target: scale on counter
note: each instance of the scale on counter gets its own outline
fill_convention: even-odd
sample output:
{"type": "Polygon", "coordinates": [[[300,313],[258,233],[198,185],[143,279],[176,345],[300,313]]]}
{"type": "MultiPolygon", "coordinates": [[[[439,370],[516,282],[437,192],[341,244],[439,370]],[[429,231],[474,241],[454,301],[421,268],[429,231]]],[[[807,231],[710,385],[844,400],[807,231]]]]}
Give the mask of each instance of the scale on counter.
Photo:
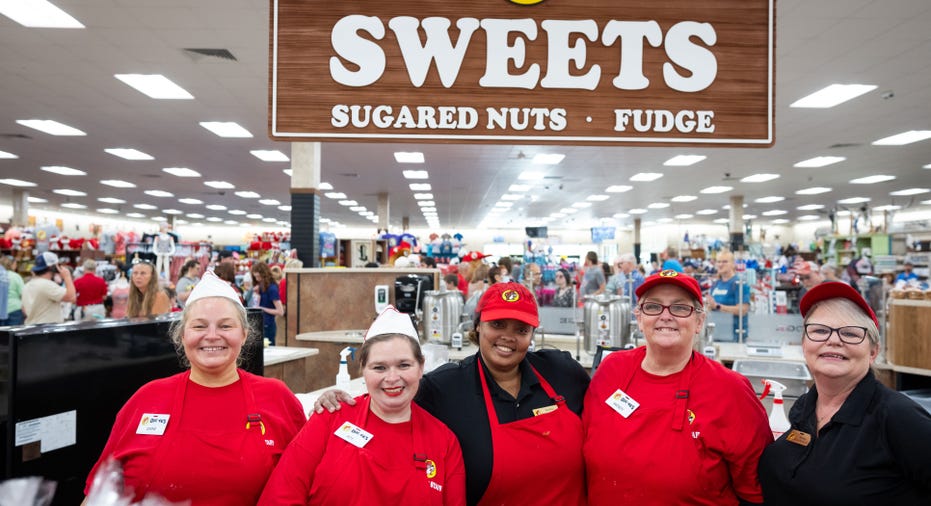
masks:
{"type": "Polygon", "coordinates": [[[762,357],[782,357],[783,355],[781,344],[776,343],[758,342],[745,342],[746,352],[747,356],[762,357]]]}

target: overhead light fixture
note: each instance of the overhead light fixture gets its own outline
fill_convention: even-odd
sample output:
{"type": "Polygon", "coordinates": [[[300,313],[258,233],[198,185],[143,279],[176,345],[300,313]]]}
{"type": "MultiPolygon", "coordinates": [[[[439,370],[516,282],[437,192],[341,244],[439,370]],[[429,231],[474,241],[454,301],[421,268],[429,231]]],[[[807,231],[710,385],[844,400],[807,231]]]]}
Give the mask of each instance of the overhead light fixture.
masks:
{"type": "Polygon", "coordinates": [[[656,220],[658,224],[659,223],[670,223],[674,220],[671,218],[661,218],[656,220]]]}
{"type": "Polygon", "coordinates": [[[501,200],[510,201],[515,201],[523,199],[526,196],[514,194],[505,194],[501,196],[501,200]]]}
{"type": "Polygon", "coordinates": [[[220,137],[227,138],[250,138],[254,136],[251,133],[237,123],[233,122],[200,122],[199,125],[220,137]]]}
{"type": "Polygon", "coordinates": [[[61,207],[72,209],[86,209],[87,207],[88,206],[82,204],[71,202],[67,202],[62,204],[61,203],[61,207]]]}
{"type": "Polygon", "coordinates": [[[413,191],[432,191],[432,186],[428,183],[410,183],[409,188],[413,191]]]}
{"type": "Polygon", "coordinates": [[[794,194],[803,195],[815,195],[830,192],[832,191],[832,188],[824,187],[811,187],[805,189],[797,190],[794,194]]]}
{"type": "Polygon", "coordinates": [[[161,198],[169,198],[175,196],[171,193],[166,191],[160,190],[147,190],[143,192],[150,196],[161,198]]]}
{"type": "Polygon", "coordinates": [[[519,174],[518,179],[521,180],[527,180],[534,181],[541,180],[546,176],[542,172],[530,171],[524,171],[519,174]]]}
{"type": "Polygon", "coordinates": [[[198,205],[203,204],[203,201],[198,199],[190,198],[182,198],[177,202],[189,205],[198,205]]]}
{"type": "Polygon", "coordinates": [[[791,104],[790,107],[797,108],[830,108],[874,90],[878,86],[872,85],[850,84],[832,84],[826,87],[800,99],[791,104]]]}
{"type": "Polygon", "coordinates": [[[548,154],[544,154],[536,154],[532,160],[532,163],[537,164],[554,165],[559,163],[565,158],[565,154],[558,154],[554,153],[548,154]]]}
{"type": "Polygon", "coordinates": [[[211,204],[204,207],[206,208],[206,209],[214,211],[220,211],[225,210],[228,208],[226,206],[218,204],[211,204]]]}
{"type": "Polygon", "coordinates": [[[277,221],[275,218],[267,217],[260,220],[263,222],[269,223],[273,223],[277,221]]]}
{"type": "Polygon", "coordinates": [[[421,210],[421,212],[426,213],[432,212],[433,213],[437,212],[437,208],[435,207],[422,207],[421,210]]]}
{"type": "Polygon", "coordinates": [[[704,209],[697,211],[696,214],[701,215],[710,215],[717,214],[719,211],[715,209],[704,209]]]}
{"type": "Polygon", "coordinates": [[[730,220],[727,218],[721,218],[713,220],[713,223],[720,224],[729,224],[730,220]]]}
{"type": "Polygon", "coordinates": [[[499,208],[509,208],[513,206],[513,202],[505,202],[499,201],[494,204],[494,207],[499,208]]]}
{"type": "Polygon", "coordinates": [[[902,206],[898,205],[893,205],[889,204],[891,205],[884,205],[873,207],[872,211],[893,211],[898,210],[902,208],[902,206]]]}
{"type": "Polygon", "coordinates": [[[101,180],[100,183],[104,185],[113,187],[118,188],[135,188],[136,186],[135,184],[127,181],[119,180],[101,180]]]}
{"type": "Polygon", "coordinates": [[[126,201],[122,199],[110,197],[101,197],[103,198],[98,198],[97,200],[104,203],[113,204],[122,204],[126,203],[126,201]]]}
{"type": "Polygon", "coordinates": [[[744,214],[743,217],[745,220],[749,220],[756,219],[757,217],[757,215],[751,214],[744,214]]]}
{"type": "Polygon", "coordinates": [[[785,197],[779,196],[768,196],[766,197],[757,198],[754,202],[759,203],[765,203],[763,204],[779,202],[785,200],[785,197]]]}
{"type": "Polygon", "coordinates": [[[86,136],[86,133],[80,130],[53,120],[46,120],[33,119],[29,120],[17,120],[16,123],[51,135],[60,136],[86,136]]]}
{"type": "Polygon", "coordinates": [[[263,205],[276,206],[281,205],[281,202],[275,199],[262,199],[258,202],[263,205]]]}
{"type": "Polygon", "coordinates": [[[845,199],[839,200],[838,199],[838,203],[843,204],[855,204],[869,202],[871,198],[861,197],[853,197],[845,199]]]}
{"type": "Polygon", "coordinates": [[[927,169],[931,169],[931,164],[927,164],[923,166],[922,167],[922,168],[927,169]]]}
{"type": "Polygon", "coordinates": [[[790,222],[788,219],[780,218],[781,219],[776,219],[772,220],[771,224],[786,224],[790,222]]]}
{"type": "Polygon", "coordinates": [[[873,184],[885,182],[890,181],[895,179],[895,176],[887,175],[871,175],[873,176],[868,176],[851,180],[848,182],[851,184],[873,184]]]}
{"type": "Polygon", "coordinates": [[[349,208],[351,209],[350,210],[354,212],[361,212],[366,210],[367,209],[363,206],[353,206],[349,208]]]}
{"type": "Polygon", "coordinates": [[[820,156],[801,161],[794,164],[793,166],[799,168],[819,168],[834,164],[846,160],[846,157],[834,156],[820,156]]]}
{"type": "Polygon", "coordinates": [[[403,170],[402,175],[407,179],[428,179],[429,175],[428,176],[428,171],[424,170],[403,170]]]}
{"type": "Polygon", "coordinates": [[[432,207],[436,206],[436,205],[435,201],[417,201],[418,206],[421,207],[432,207]]]}
{"type": "Polygon", "coordinates": [[[228,213],[232,215],[246,215],[247,213],[246,211],[242,210],[229,210],[228,213]]]}
{"type": "Polygon", "coordinates": [[[531,186],[529,185],[515,184],[513,184],[509,186],[508,191],[511,192],[526,192],[530,190],[531,186]]]}
{"type": "Polygon", "coordinates": [[[931,190],[924,188],[912,188],[890,192],[890,196],[906,196],[917,195],[927,193],[931,190]]]}
{"type": "Polygon", "coordinates": [[[48,28],[79,29],[86,27],[65,11],[45,0],[34,0],[28,1],[16,0],[0,1],[0,13],[23,26],[33,28],[48,28]]]}
{"type": "Polygon", "coordinates": [[[223,221],[222,218],[216,217],[210,217],[206,218],[206,221],[211,222],[221,222],[223,221]]]}
{"type": "Polygon", "coordinates": [[[572,207],[578,209],[588,208],[592,206],[592,202],[577,202],[572,204],[572,207]]]}
{"type": "Polygon", "coordinates": [[[422,152],[395,152],[394,157],[397,163],[406,163],[411,164],[415,163],[420,164],[425,163],[425,159],[422,152]]]}
{"type": "Polygon", "coordinates": [[[330,192],[325,194],[326,197],[332,199],[346,199],[347,197],[345,193],[339,192],[330,192]]]}
{"type": "Polygon", "coordinates": [[[194,98],[189,92],[163,75],[159,74],[115,74],[114,77],[131,87],[153,99],[166,99],[189,100],[194,98]]]}
{"type": "Polygon", "coordinates": [[[648,209],[662,209],[670,207],[670,204],[661,202],[657,203],[652,203],[647,206],[648,209]]]}
{"type": "Polygon", "coordinates": [[[0,151],[0,159],[15,159],[20,158],[16,155],[8,152],[2,151],[0,151]]]}
{"type": "Polygon", "coordinates": [[[797,217],[797,220],[802,221],[812,221],[817,220],[821,218],[819,215],[803,215],[797,217]]]}
{"type": "Polygon", "coordinates": [[[676,219],[682,220],[689,219],[690,219],[694,217],[694,215],[685,213],[686,214],[678,214],[673,217],[676,219]]]}
{"type": "Polygon", "coordinates": [[[629,191],[633,189],[633,186],[625,185],[611,185],[604,190],[608,193],[621,193],[629,191]]]}
{"type": "Polygon", "coordinates": [[[81,176],[86,175],[85,171],[68,167],[62,166],[41,166],[40,169],[47,172],[54,173],[59,175],[68,176],[81,176]]]}
{"type": "Polygon", "coordinates": [[[690,166],[701,161],[705,160],[708,156],[696,155],[678,155],[663,163],[664,166],[690,166]]]}
{"type": "Polygon", "coordinates": [[[261,219],[262,217],[262,215],[254,213],[250,214],[247,214],[246,217],[250,219],[261,219]]]}
{"type": "Polygon", "coordinates": [[[637,208],[633,208],[635,209],[631,209],[627,212],[630,214],[644,214],[648,212],[647,209],[637,208]]]}
{"type": "Polygon", "coordinates": [[[796,208],[797,210],[808,211],[822,209],[826,206],[819,204],[809,204],[807,205],[799,206],[796,208]]]}
{"type": "Polygon", "coordinates": [[[877,140],[872,143],[874,145],[905,145],[931,138],[931,130],[913,130],[877,140]]]}
{"type": "Polygon", "coordinates": [[[225,181],[204,181],[204,185],[217,189],[231,189],[235,188],[235,185],[225,181]]]}
{"type": "Polygon", "coordinates": [[[289,157],[282,152],[278,150],[251,150],[250,154],[263,161],[268,162],[286,162],[290,161],[289,157]]]}
{"type": "Polygon", "coordinates": [[[321,182],[318,188],[320,190],[326,191],[327,190],[333,190],[333,186],[330,183],[326,182],[321,182]]]}
{"type": "Polygon", "coordinates": [[[679,195],[681,196],[676,196],[671,199],[672,202],[682,203],[697,200],[698,196],[684,195],[679,195]]]}
{"type": "Polygon", "coordinates": [[[165,214],[174,215],[178,215],[183,214],[183,211],[175,209],[164,209],[162,212],[165,214]]]}
{"type": "Polygon", "coordinates": [[[733,187],[729,186],[711,186],[700,190],[700,193],[705,194],[716,194],[728,192],[733,190],[733,187]]]}
{"type": "MultiPolygon", "coordinates": [[[[283,169],[283,173],[290,177],[294,176],[293,175],[293,170],[291,169],[283,169]]],[[[320,189],[322,189],[321,187],[320,189]]]]}
{"type": "Polygon", "coordinates": [[[4,179],[0,179],[0,183],[5,184],[10,186],[21,187],[34,187],[38,184],[31,182],[17,179],[9,178],[4,179]]]}
{"type": "Polygon", "coordinates": [[[781,177],[777,174],[762,173],[760,174],[756,174],[742,178],[739,182],[746,183],[758,183],[767,182],[781,177]]]}
{"type": "Polygon", "coordinates": [[[343,206],[348,207],[354,206],[358,205],[358,202],[354,200],[340,200],[338,203],[343,206]]]}
{"type": "Polygon", "coordinates": [[[154,210],[158,207],[150,204],[141,203],[139,204],[134,204],[133,207],[138,209],[147,210],[154,210]]]}
{"type": "Polygon", "coordinates": [[[201,219],[205,218],[205,215],[198,213],[190,213],[186,215],[188,216],[186,217],[193,219],[201,219]]]}
{"type": "Polygon", "coordinates": [[[108,148],[103,150],[112,155],[128,160],[153,160],[154,157],[138,150],[130,148],[108,148]]]}
{"type": "Polygon", "coordinates": [[[238,191],[234,193],[234,194],[239,197],[249,199],[258,199],[261,197],[258,193],[251,191],[238,191]]]}
{"type": "Polygon", "coordinates": [[[630,177],[629,181],[646,182],[650,182],[658,179],[664,176],[662,173],[638,173],[630,177]]]}
{"type": "Polygon", "coordinates": [[[434,195],[431,193],[415,193],[414,196],[415,200],[430,200],[434,199],[434,195]]]}
{"type": "Polygon", "coordinates": [[[140,213],[133,212],[129,213],[128,213],[124,216],[131,218],[139,219],[140,218],[145,218],[145,215],[140,213]]]}
{"type": "MultiPolygon", "coordinates": [[[[183,177],[187,178],[192,177],[201,177],[200,173],[192,169],[180,167],[170,167],[168,168],[163,168],[162,171],[177,177],[183,177]]],[[[234,188],[229,183],[212,181],[204,183],[215,188],[234,188]],[[216,186],[208,183],[224,183],[230,186],[216,186]]]]}
{"type": "Polygon", "coordinates": [[[611,197],[608,195],[598,194],[594,194],[596,195],[590,195],[585,199],[592,202],[599,202],[607,200],[611,197]]]}
{"type": "Polygon", "coordinates": [[[30,203],[46,203],[49,201],[46,199],[40,198],[38,197],[30,196],[26,200],[30,203]]]}
{"type": "Polygon", "coordinates": [[[76,190],[68,189],[54,189],[53,192],[54,193],[67,196],[84,196],[88,195],[85,192],[76,190]]]}

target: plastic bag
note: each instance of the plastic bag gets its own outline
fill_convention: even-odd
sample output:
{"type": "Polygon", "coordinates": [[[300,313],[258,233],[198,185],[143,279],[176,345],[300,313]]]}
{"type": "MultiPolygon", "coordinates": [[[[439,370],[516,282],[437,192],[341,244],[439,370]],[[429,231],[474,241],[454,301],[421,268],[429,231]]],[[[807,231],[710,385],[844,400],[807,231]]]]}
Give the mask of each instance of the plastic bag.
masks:
{"type": "Polygon", "coordinates": [[[138,503],[132,502],[134,495],[133,491],[124,487],[122,468],[119,462],[111,457],[102,464],[94,478],[84,506],[189,506],[191,501],[186,501],[175,503],[167,500],[156,494],[148,494],[138,503]]]}
{"type": "Polygon", "coordinates": [[[56,486],[56,482],[52,481],[47,481],[40,477],[26,477],[7,480],[0,483],[0,506],[45,506],[50,504],[55,492],[56,486]]]}

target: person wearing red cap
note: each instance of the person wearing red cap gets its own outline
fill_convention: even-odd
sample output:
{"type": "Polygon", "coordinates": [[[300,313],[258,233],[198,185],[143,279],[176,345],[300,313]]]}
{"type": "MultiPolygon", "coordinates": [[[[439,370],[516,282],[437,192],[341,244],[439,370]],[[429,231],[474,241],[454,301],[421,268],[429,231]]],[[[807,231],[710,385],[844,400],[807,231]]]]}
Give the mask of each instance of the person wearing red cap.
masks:
{"type": "MultiPolygon", "coordinates": [[[[458,363],[450,363],[424,375],[416,399],[417,403],[448,426],[456,435],[462,447],[466,473],[467,503],[471,505],[532,504],[570,506],[585,504],[585,474],[582,452],[583,431],[580,417],[583,397],[589,382],[588,374],[567,352],[552,350],[528,351],[535,328],[539,326],[537,304],[531,292],[518,282],[490,284],[479,303],[469,340],[478,345],[478,352],[458,363]]],[[[339,409],[337,398],[350,399],[331,390],[323,395],[315,406],[316,411],[339,409]]]]}
{"type": "Polygon", "coordinates": [[[759,464],[759,474],[767,505],[858,505],[891,504],[898,505],[931,505],[931,415],[911,399],[880,384],[870,369],[879,351],[878,319],[872,309],[854,288],[844,282],[826,282],[811,288],[801,301],[800,308],[803,318],[802,348],[806,363],[814,379],[814,387],[795,402],[789,414],[791,428],[765,450],[759,464]]]}
{"type": "Polygon", "coordinates": [[[639,303],[635,311],[638,326],[645,336],[646,346],[612,353],[601,362],[585,397],[583,416],[585,435],[583,453],[585,458],[589,506],[624,504],[667,506],[683,504],[717,506],[763,503],[763,497],[757,477],[757,463],[763,448],[773,441],[766,414],[747,378],[693,350],[693,341],[703,328],[702,292],[696,279],[672,270],[665,270],[648,277],[636,291],[639,303]]]}
{"type": "Polygon", "coordinates": [[[425,359],[420,347],[417,333],[408,315],[389,305],[376,319],[367,332],[358,354],[367,393],[356,398],[354,404],[338,411],[315,413],[291,443],[269,480],[258,503],[259,506],[346,505],[429,505],[460,506],[465,504],[465,473],[460,445],[450,429],[413,402],[421,381],[425,359]]]}

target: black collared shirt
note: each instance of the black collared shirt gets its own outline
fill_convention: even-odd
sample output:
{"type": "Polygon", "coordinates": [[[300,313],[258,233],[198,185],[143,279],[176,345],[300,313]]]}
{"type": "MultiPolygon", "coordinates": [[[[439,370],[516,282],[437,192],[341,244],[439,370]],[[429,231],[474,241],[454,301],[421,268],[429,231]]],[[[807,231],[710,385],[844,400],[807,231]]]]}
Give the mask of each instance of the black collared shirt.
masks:
{"type": "Polygon", "coordinates": [[[825,506],[834,505],[931,505],[931,415],[911,399],[882,385],[870,372],[858,384],[832,419],[816,434],[817,423],[815,409],[818,394],[816,388],[799,398],[788,415],[793,428],[765,449],[759,463],[759,473],[765,504],[798,506],[811,505],[825,506]],[[786,440],[794,429],[812,436],[806,446],[786,440]]]}
{"type": "MultiPolygon", "coordinates": [[[[477,504],[490,482],[493,460],[493,453],[490,428],[476,362],[478,353],[455,364],[447,364],[423,376],[416,399],[417,403],[448,426],[456,435],[462,448],[466,472],[467,502],[471,505],[477,504]]],[[[543,376],[557,394],[566,398],[568,408],[577,414],[581,414],[584,395],[590,381],[588,374],[566,351],[540,350],[527,354],[521,365],[521,385],[516,399],[499,387],[493,380],[486,366],[482,363],[499,422],[504,423],[532,417],[534,409],[552,405],[553,401],[545,392],[530,368],[529,363],[543,376]]]]}

